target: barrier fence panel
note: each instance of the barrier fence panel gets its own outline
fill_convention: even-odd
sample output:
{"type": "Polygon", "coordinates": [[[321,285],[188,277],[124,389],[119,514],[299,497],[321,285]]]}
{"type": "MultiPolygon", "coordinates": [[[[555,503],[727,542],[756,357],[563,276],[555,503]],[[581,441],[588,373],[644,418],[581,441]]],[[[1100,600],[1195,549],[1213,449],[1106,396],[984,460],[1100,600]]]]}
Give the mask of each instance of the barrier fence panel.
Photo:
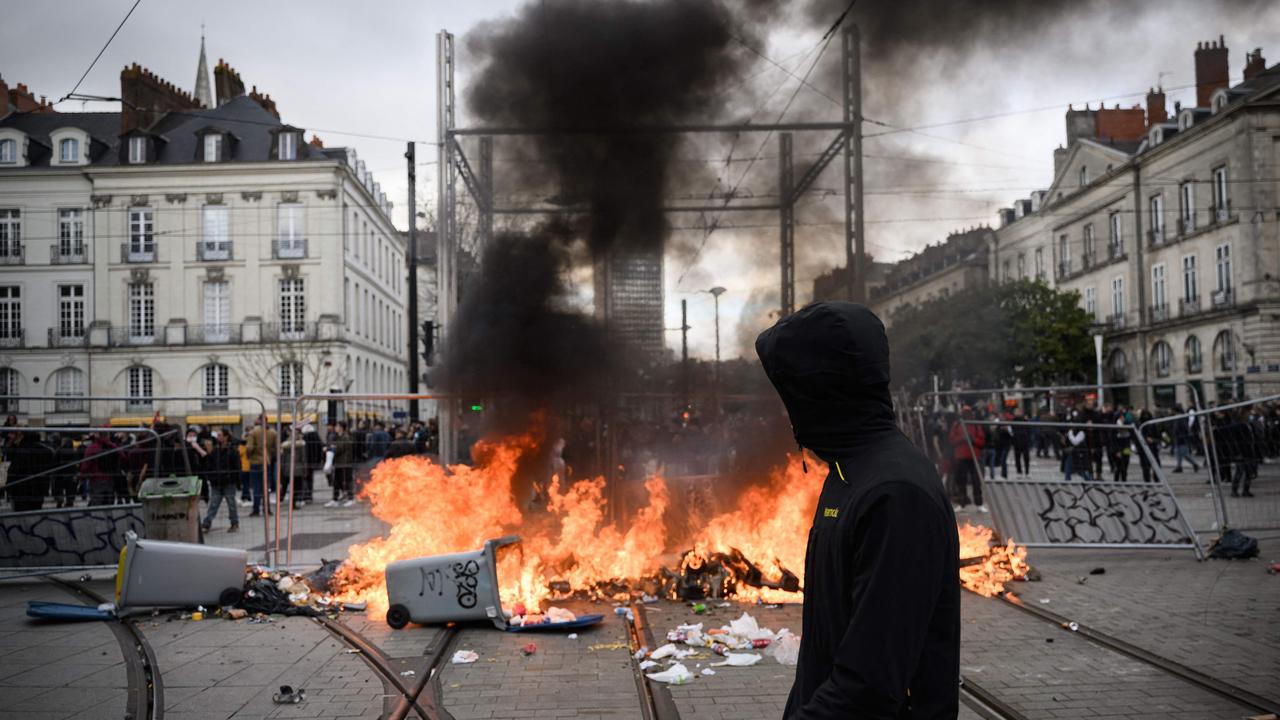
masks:
{"type": "Polygon", "coordinates": [[[1201,545],[1157,459],[1134,423],[1009,421],[998,417],[981,418],[959,418],[948,433],[951,449],[947,471],[949,487],[959,503],[987,502],[998,531],[1030,547],[1076,546],[1130,548],[1154,547],[1190,549],[1203,556],[1201,545]]]}

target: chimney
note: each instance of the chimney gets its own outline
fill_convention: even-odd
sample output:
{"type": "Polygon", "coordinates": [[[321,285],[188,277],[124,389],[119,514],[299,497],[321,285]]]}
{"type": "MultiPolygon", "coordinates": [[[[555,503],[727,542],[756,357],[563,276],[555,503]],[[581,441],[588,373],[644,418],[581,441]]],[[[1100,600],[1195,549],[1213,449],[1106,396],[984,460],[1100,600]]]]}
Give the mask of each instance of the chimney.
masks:
{"type": "Polygon", "coordinates": [[[1219,89],[1229,87],[1228,51],[1224,39],[1221,35],[1218,42],[1198,43],[1195,55],[1196,89],[1196,107],[1210,107],[1212,94],[1219,89]]]}
{"type": "Polygon", "coordinates": [[[309,141],[309,145],[317,149],[321,149],[325,146],[319,137],[313,133],[311,140],[309,141]]]}
{"type": "Polygon", "coordinates": [[[9,108],[10,104],[9,97],[9,87],[1,75],[0,78],[0,118],[6,117],[10,112],[9,108]]]}
{"type": "Polygon", "coordinates": [[[1093,138],[1096,133],[1096,113],[1087,106],[1084,110],[1078,110],[1069,105],[1065,118],[1066,126],[1066,144],[1068,148],[1081,138],[1093,138]]]}
{"type": "Polygon", "coordinates": [[[1246,61],[1243,73],[1245,81],[1251,80],[1266,69],[1266,62],[1259,47],[1252,52],[1246,52],[1246,61]]]}
{"type": "Polygon", "coordinates": [[[1148,129],[1157,124],[1167,121],[1168,117],[1165,94],[1162,88],[1156,89],[1150,89],[1146,97],[1146,116],[1148,129]]]}
{"type": "Polygon", "coordinates": [[[121,97],[121,134],[140,128],[149,128],[166,112],[197,109],[200,105],[191,95],[135,63],[124,68],[120,74],[121,97]]]}
{"type": "Polygon", "coordinates": [[[252,88],[248,96],[260,105],[264,109],[271,114],[278,120],[281,118],[274,102],[271,98],[269,94],[259,93],[255,84],[252,88]]]}
{"type": "Polygon", "coordinates": [[[214,70],[214,77],[216,105],[221,106],[233,98],[245,94],[245,87],[238,73],[220,58],[214,70]]]}

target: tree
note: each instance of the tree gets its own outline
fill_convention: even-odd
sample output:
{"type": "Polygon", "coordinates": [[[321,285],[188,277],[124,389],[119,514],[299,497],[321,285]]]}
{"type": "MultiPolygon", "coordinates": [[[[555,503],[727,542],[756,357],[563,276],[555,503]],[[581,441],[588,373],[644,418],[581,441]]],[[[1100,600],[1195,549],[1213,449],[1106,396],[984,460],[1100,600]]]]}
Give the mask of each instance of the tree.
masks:
{"type": "Polygon", "coordinates": [[[995,387],[1019,383],[1025,386],[1075,383],[1087,380],[1093,359],[1089,317],[1079,306],[1079,295],[1074,292],[1060,292],[1042,283],[1023,281],[992,287],[973,288],[897,311],[889,328],[894,385],[915,393],[931,389],[933,375],[946,387],[995,387]]]}

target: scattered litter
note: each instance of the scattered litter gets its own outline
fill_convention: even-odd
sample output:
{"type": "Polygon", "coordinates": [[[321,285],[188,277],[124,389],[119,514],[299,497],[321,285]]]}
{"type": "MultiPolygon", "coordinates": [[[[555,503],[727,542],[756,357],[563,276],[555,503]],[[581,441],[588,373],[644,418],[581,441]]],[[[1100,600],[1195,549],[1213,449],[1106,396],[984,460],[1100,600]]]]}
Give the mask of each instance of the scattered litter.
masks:
{"type": "Polygon", "coordinates": [[[1088,573],[1091,575],[1102,575],[1106,573],[1105,567],[1098,567],[1093,569],[1088,573]]]}
{"type": "Polygon", "coordinates": [[[1271,574],[1280,574],[1280,562],[1272,563],[1268,568],[1268,572],[1271,574]]]}
{"type": "Polygon", "coordinates": [[[1079,624],[1073,621],[1066,624],[1065,627],[1072,632],[1077,632],[1079,629],[1079,624]]]}
{"type": "Polygon", "coordinates": [[[716,607],[723,608],[731,607],[732,603],[725,601],[727,602],[723,602],[717,603],[716,607]]]}
{"type": "Polygon", "coordinates": [[[1042,598],[1038,601],[1042,604],[1050,604],[1050,601],[1051,602],[1049,598],[1042,598]]]}
{"type": "Polygon", "coordinates": [[[765,654],[773,656],[779,664],[786,666],[795,666],[798,662],[798,654],[800,643],[800,637],[786,629],[779,632],[777,640],[765,650],[765,654]]]}
{"type": "Polygon", "coordinates": [[[526,656],[530,656],[535,654],[537,650],[536,644],[531,642],[523,646],[521,649],[522,654],[526,656]]]}
{"type": "Polygon", "coordinates": [[[272,695],[272,699],[275,704],[297,704],[303,702],[306,697],[306,691],[302,688],[295,689],[288,685],[281,685],[278,693],[272,695]]]}
{"type": "Polygon", "coordinates": [[[79,578],[79,582],[87,582],[92,580],[92,575],[85,573],[87,574],[82,574],[79,578]]]}
{"type": "Polygon", "coordinates": [[[575,640],[579,637],[577,633],[571,633],[566,637],[571,640],[575,640]]]}
{"type": "Polygon", "coordinates": [[[400,673],[401,677],[411,677],[416,675],[416,672],[413,670],[407,670],[400,673]]]}
{"type": "Polygon", "coordinates": [[[361,653],[361,650],[352,648],[344,650],[345,655],[346,654],[357,654],[361,653]]]}
{"type": "Polygon", "coordinates": [[[1055,639],[1051,638],[1046,638],[1046,643],[1053,643],[1055,639]]]}
{"type": "Polygon", "coordinates": [[[644,660],[639,663],[639,667],[641,671],[643,671],[658,665],[658,663],[654,661],[650,660],[644,660]]]}
{"type": "Polygon", "coordinates": [[[1088,576],[1081,576],[1076,580],[1077,584],[1082,585],[1086,584],[1088,580],[1088,576]]]}
{"type": "Polygon", "coordinates": [[[97,610],[108,613],[115,613],[116,609],[115,603],[111,602],[104,602],[97,605],[97,610]]]}
{"type": "Polygon", "coordinates": [[[603,650],[614,650],[625,649],[628,647],[627,643],[621,642],[614,642],[612,643],[600,643],[589,646],[588,650],[593,652],[603,650]]]}
{"type": "Polygon", "coordinates": [[[693,609],[694,613],[699,615],[707,613],[707,606],[703,603],[700,602],[693,605],[693,609]]]}
{"type": "Polygon", "coordinates": [[[768,647],[772,642],[772,638],[756,638],[751,640],[752,647],[756,649],[763,649],[768,647]]]}
{"type": "Polygon", "coordinates": [[[728,629],[732,634],[742,636],[748,636],[753,633],[758,632],[760,628],[756,620],[745,611],[738,619],[730,622],[728,629]]]}
{"type": "Polygon", "coordinates": [[[648,653],[647,647],[641,647],[633,653],[633,657],[638,660],[643,659],[648,653]]]}
{"type": "Polygon", "coordinates": [[[247,611],[241,608],[233,608],[228,609],[225,614],[228,619],[235,620],[244,619],[248,615],[247,611]]]}
{"type": "Polygon", "coordinates": [[[190,619],[193,621],[202,621],[204,617],[204,613],[199,611],[191,613],[190,619]]]}
{"type": "Polygon", "coordinates": [[[628,608],[620,606],[614,608],[615,615],[620,616],[624,616],[628,613],[628,608]]]}
{"type": "Polygon", "coordinates": [[[751,653],[730,653],[725,656],[725,661],[717,663],[712,663],[713,667],[725,666],[738,667],[748,667],[754,665],[762,659],[762,655],[751,653]]]}
{"type": "Polygon", "coordinates": [[[642,593],[641,602],[645,604],[650,604],[657,603],[659,600],[658,596],[650,595],[647,593],[642,593]]]}
{"type": "Polygon", "coordinates": [[[714,670],[710,668],[705,668],[701,670],[701,674],[705,676],[712,676],[716,674],[714,670]]]}
{"type": "Polygon", "coordinates": [[[666,670],[645,675],[650,679],[665,683],[676,685],[681,685],[687,683],[694,678],[692,674],[682,663],[676,663],[666,670]]]}
{"type": "Polygon", "coordinates": [[[458,650],[453,655],[451,659],[451,663],[456,664],[468,664],[476,662],[480,656],[476,652],[467,650],[458,650]]]}
{"type": "Polygon", "coordinates": [[[701,632],[703,625],[702,623],[698,623],[694,624],[684,624],[676,626],[678,631],[691,632],[701,632]]]}

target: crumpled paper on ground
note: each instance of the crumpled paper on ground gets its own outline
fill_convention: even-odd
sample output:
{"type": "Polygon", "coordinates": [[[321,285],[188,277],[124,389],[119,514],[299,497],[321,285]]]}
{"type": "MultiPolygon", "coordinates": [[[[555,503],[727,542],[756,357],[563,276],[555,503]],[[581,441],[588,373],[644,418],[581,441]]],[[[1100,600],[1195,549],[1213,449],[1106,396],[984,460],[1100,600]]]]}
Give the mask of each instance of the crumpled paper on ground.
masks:
{"type": "Polygon", "coordinates": [[[480,656],[476,652],[467,650],[458,650],[453,655],[451,659],[451,663],[456,664],[467,664],[476,662],[480,656]]]}
{"type": "Polygon", "coordinates": [[[675,685],[680,685],[685,684],[692,680],[694,676],[690,672],[682,663],[676,663],[664,671],[645,675],[651,679],[657,681],[675,685]]]}

